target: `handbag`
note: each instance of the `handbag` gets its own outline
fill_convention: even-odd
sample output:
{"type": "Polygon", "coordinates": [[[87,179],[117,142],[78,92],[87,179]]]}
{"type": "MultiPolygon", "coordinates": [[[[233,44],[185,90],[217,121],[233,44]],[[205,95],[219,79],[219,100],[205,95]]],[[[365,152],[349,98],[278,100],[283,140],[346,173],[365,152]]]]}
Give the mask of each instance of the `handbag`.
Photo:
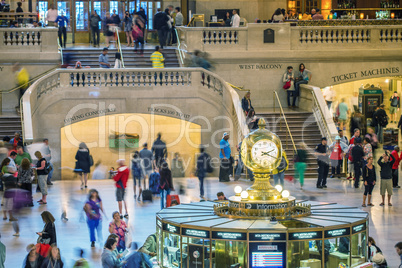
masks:
{"type": "Polygon", "coordinates": [[[92,166],[94,165],[94,161],[92,155],[89,155],[89,165],[92,166]]]}
{"type": "Polygon", "coordinates": [[[288,81],[284,84],[283,89],[285,89],[285,90],[290,88],[291,86],[291,80],[288,81]]]}

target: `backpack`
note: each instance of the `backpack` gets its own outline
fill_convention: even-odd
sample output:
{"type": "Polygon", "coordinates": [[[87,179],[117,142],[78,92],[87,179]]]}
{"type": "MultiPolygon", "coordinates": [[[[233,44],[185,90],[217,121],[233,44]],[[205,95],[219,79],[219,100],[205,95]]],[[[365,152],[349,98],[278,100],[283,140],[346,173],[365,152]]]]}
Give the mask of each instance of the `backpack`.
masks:
{"type": "Polygon", "coordinates": [[[288,165],[288,164],[284,156],[283,155],[280,163],[278,167],[277,168],[278,172],[281,172],[286,170],[288,165]]]}
{"type": "Polygon", "coordinates": [[[380,126],[385,127],[388,125],[388,117],[386,116],[382,116],[379,118],[379,122],[380,126]]]}
{"type": "Polygon", "coordinates": [[[207,173],[211,173],[213,172],[213,168],[211,164],[211,159],[208,154],[206,161],[206,171],[207,173]]]}
{"type": "Polygon", "coordinates": [[[51,164],[50,166],[50,162],[46,161],[45,165],[44,172],[46,175],[49,174],[52,169],[51,164]]]}
{"type": "Polygon", "coordinates": [[[140,178],[141,176],[141,168],[138,162],[137,162],[133,160],[132,161],[132,168],[133,174],[136,178],[140,178]]]}
{"type": "Polygon", "coordinates": [[[152,194],[159,194],[160,175],[160,174],[156,172],[154,172],[150,174],[149,179],[149,190],[151,190],[152,194]]]}

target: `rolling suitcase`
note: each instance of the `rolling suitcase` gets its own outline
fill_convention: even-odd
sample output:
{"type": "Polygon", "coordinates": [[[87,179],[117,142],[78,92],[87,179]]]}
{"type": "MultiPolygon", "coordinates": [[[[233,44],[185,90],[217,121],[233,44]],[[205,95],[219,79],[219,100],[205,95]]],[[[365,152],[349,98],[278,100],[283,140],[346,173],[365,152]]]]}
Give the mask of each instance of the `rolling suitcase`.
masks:
{"type": "Polygon", "coordinates": [[[153,201],[152,198],[152,191],[150,190],[143,190],[142,193],[142,200],[143,202],[148,201],[152,202],[153,201]]]}

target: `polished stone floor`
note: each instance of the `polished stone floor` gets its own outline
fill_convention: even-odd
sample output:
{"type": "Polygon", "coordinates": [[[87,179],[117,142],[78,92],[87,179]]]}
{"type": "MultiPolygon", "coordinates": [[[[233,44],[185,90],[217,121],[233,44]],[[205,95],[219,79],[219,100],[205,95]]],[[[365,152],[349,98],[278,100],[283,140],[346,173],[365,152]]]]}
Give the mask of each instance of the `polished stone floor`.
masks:
{"type": "MultiPolygon", "coordinates": [[[[66,267],[72,267],[75,259],[75,248],[80,247],[86,251],[86,256],[91,262],[93,267],[100,267],[101,242],[97,244],[95,249],[91,249],[88,231],[82,210],[88,191],[79,189],[80,183],[76,181],[58,181],[49,189],[48,204],[25,209],[18,215],[21,232],[21,237],[12,237],[13,231],[12,224],[7,221],[2,222],[0,229],[1,233],[1,240],[7,247],[6,267],[20,267],[26,254],[25,246],[31,243],[35,243],[37,238],[36,232],[40,232],[43,227],[40,215],[43,210],[48,210],[55,215],[56,221],[57,238],[66,267]],[[64,223],[60,218],[63,210],[66,210],[68,221],[64,223]]],[[[375,187],[373,195],[375,206],[371,208],[367,207],[362,209],[370,213],[370,236],[374,236],[378,246],[382,249],[390,267],[399,267],[398,258],[393,247],[402,237],[402,230],[399,225],[402,220],[402,198],[400,193],[402,189],[396,190],[393,199],[393,207],[380,207],[379,187],[375,187]]],[[[315,189],[315,180],[311,179],[306,181],[305,187],[301,190],[298,184],[285,182],[285,188],[289,190],[291,194],[299,199],[308,199],[320,201],[329,201],[351,206],[361,207],[363,189],[354,189],[350,181],[335,179],[329,179],[328,188],[324,190],[315,189]]],[[[133,231],[133,240],[141,245],[149,234],[155,231],[155,214],[160,208],[159,198],[152,203],[144,204],[133,199],[132,178],[129,182],[127,199],[130,217],[129,222],[130,227],[133,231]]],[[[99,181],[90,180],[88,184],[90,188],[98,188],[108,218],[104,218],[102,225],[103,239],[108,235],[107,227],[113,211],[117,210],[115,199],[113,182],[109,180],[99,181]]],[[[227,196],[234,195],[233,186],[240,185],[244,188],[251,184],[245,181],[222,183],[217,182],[217,178],[208,178],[206,185],[206,198],[215,199],[216,192],[223,191],[227,196]]],[[[185,195],[181,196],[181,202],[194,202],[199,200],[198,180],[194,179],[174,179],[175,188],[179,190],[179,185],[184,185],[187,189],[185,195]]],[[[39,194],[35,194],[35,200],[39,200],[39,194]]]]}

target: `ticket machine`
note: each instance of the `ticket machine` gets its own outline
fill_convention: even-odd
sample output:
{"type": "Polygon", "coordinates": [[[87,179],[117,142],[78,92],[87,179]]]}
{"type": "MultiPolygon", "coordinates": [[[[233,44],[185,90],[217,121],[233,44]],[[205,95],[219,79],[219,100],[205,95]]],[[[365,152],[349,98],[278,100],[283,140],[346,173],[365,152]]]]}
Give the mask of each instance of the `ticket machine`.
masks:
{"type": "Polygon", "coordinates": [[[374,113],[376,109],[383,101],[383,94],[382,89],[376,87],[372,86],[366,89],[360,89],[359,92],[359,108],[366,120],[366,129],[370,126],[373,116],[374,113]]]}

